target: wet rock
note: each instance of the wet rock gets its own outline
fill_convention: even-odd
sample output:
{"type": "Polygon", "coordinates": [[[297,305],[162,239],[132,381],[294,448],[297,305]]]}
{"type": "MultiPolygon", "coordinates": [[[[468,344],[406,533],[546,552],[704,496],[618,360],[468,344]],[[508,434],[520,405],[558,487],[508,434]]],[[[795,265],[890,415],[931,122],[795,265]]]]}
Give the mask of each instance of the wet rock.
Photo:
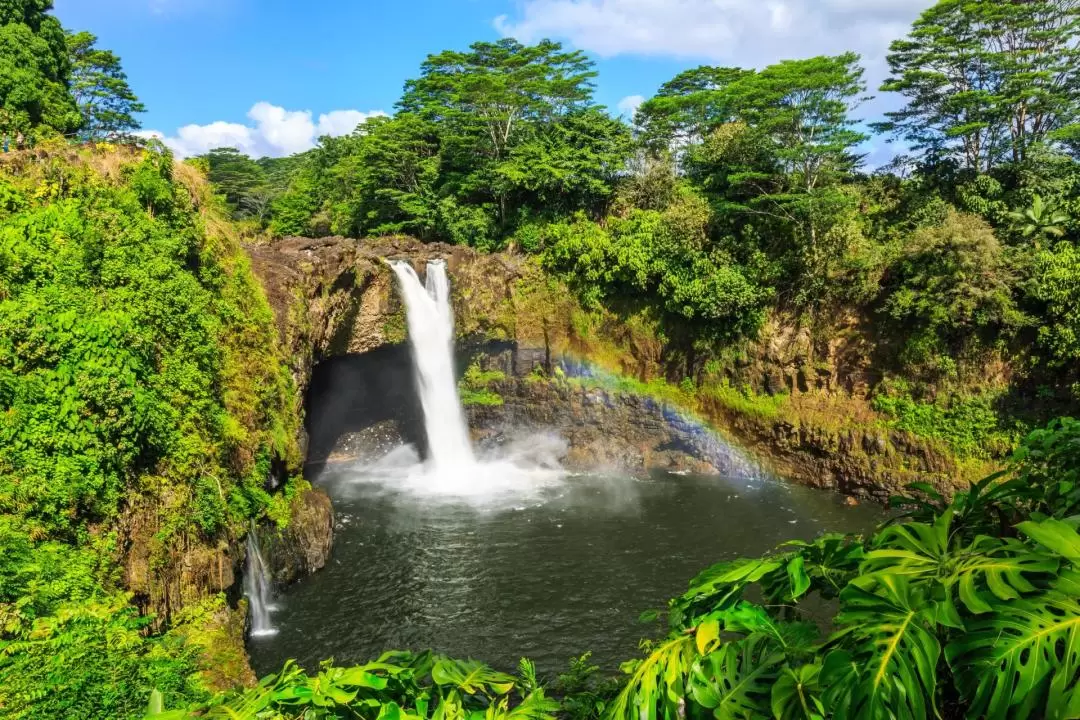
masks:
{"type": "Polygon", "coordinates": [[[207,540],[194,533],[178,533],[163,539],[161,531],[170,524],[169,515],[183,510],[170,507],[170,499],[143,497],[127,506],[116,524],[118,559],[123,571],[123,586],[133,594],[133,601],[145,614],[152,615],[154,630],[166,627],[179,610],[233,589],[237,583],[242,552],[225,538],[207,540]]]}
{"type": "Polygon", "coordinates": [[[292,583],[323,568],[328,560],[332,549],[334,526],[334,515],[330,499],[321,489],[310,489],[294,500],[290,517],[285,529],[273,529],[260,538],[260,545],[274,581],[280,584],[292,583]]]}
{"type": "Polygon", "coordinates": [[[470,426],[481,445],[512,442],[514,437],[536,432],[554,431],[567,443],[567,451],[560,460],[569,470],[582,471],[605,469],[633,474],[644,474],[651,470],[683,471],[704,474],[757,474],[761,470],[746,455],[700,424],[647,397],[576,387],[564,382],[519,378],[511,378],[491,386],[503,399],[502,406],[474,406],[466,409],[470,426]]]}

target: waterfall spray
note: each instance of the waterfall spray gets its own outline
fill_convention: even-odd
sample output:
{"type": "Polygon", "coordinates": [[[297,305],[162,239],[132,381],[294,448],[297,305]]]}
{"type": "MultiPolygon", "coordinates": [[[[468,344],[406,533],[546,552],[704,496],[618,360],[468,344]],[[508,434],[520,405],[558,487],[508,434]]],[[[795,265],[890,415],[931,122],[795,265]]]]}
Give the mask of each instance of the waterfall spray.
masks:
{"type": "Polygon", "coordinates": [[[275,634],[276,630],[273,625],[270,616],[272,605],[271,583],[268,569],[260,552],[254,526],[252,526],[247,538],[247,560],[243,582],[245,596],[248,598],[252,636],[263,636],[275,634]]]}
{"type": "Polygon", "coordinates": [[[422,406],[427,445],[426,457],[421,461],[414,447],[401,447],[368,466],[354,468],[353,481],[384,484],[397,493],[404,493],[430,501],[442,501],[494,507],[541,497],[546,491],[560,485],[565,475],[559,463],[566,450],[566,443],[554,433],[535,433],[486,452],[479,458],[474,454],[466,418],[458,392],[454,363],[454,321],[447,265],[443,259],[427,263],[426,282],[422,282],[410,264],[402,261],[391,262],[405,307],[415,386],[422,406]]]}

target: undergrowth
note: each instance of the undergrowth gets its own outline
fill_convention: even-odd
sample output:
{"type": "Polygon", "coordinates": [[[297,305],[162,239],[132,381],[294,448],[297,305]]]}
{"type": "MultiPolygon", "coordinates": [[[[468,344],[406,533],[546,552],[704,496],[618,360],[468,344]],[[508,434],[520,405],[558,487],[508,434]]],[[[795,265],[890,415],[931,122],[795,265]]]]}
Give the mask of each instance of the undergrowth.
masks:
{"type": "MultiPolygon", "coordinates": [[[[190,167],[175,164],[165,149],[58,146],[5,155],[0,165],[0,677],[0,715],[9,718],[128,718],[140,711],[152,686],[177,699],[201,698],[197,654],[177,632],[158,632],[166,618],[139,613],[123,590],[121,567],[133,527],[141,523],[153,529],[148,583],[152,586],[170,576],[186,583],[178,566],[185,548],[210,547],[243,534],[251,520],[264,515],[283,522],[300,481],[288,482],[285,495],[272,496],[265,485],[275,466],[299,466],[291,375],[278,353],[273,316],[230,224],[222,220],[204,180],[190,167]],[[129,520],[132,507],[148,516],[129,520]]],[[[185,597],[198,598],[206,589],[181,585],[185,597]]]]}

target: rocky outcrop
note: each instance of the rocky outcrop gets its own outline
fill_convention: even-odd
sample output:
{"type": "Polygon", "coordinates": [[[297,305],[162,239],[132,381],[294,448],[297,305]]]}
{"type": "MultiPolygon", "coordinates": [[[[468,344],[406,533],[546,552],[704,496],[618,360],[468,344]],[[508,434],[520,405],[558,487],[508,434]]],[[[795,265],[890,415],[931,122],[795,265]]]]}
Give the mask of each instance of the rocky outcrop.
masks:
{"type": "Polygon", "coordinates": [[[243,558],[238,542],[230,542],[224,537],[212,543],[188,533],[167,535],[160,506],[149,499],[141,499],[127,507],[116,524],[118,558],[124,574],[122,583],[133,595],[133,602],[143,611],[153,616],[154,628],[159,629],[170,622],[174,613],[234,587],[237,583],[243,558]]]}
{"type": "MultiPolygon", "coordinates": [[[[290,352],[296,385],[305,392],[315,364],[332,358],[370,356],[406,341],[404,316],[386,259],[407,260],[420,272],[429,260],[446,259],[452,279],[458,334],[464,345],[502,340],[509,349],[504,371],[520,377],[539,367],[550,373],[559,358],[568,353],[645,381],[672,371],[678,380],[688,368],[684,365],[669,367],[672,361],[646,317],[583,312],[566,288],[551,280],[530,259],[504,254],[481,254],[464,247],[421,243],[405,238],[370,240],[291,238],[251,249],[254,268],[266,286],[282,338],[290,352]]],[[[881,500],[915,482],[929,482],[949,494],[965,482],[954,458],[931,441],[900,432],[883,430],[865,398],[881,376],[875,369],[873,334],[858,317],[833,317],[829,329],[817,332],[796,320],[775,315],[755,342],[746,342],[723,362],[696,372],[699,384],[724,384],[768,395],[830,399],[832,414],[800,413],[796,402],[778,418],[765,418],[701,399],[697,409],[718,427],[750,449],[767,467],[798,482],[881,500]]],[[[552,389],[518,384],[499,390],[506,395],[503,409],[472,409],[474,423],[494,427],[512,417],[523,424],[569,428],[572,452],[582,464],[611,462],[628,469],[665,465],[663,442],[650,446],[647,411],[637,427],[619,421],[620,414],[610,409],[625,400],[592,403],[587,395],[551,397],[552,389]]],[[[342,433],[348,438],[393,420],[385,409],[410,405],[407,401],[382,402],[368,398],[363,402],[380,411],[342,433]]],[[[382,373],[364,373],[366,385],[383,387],[382,373]]],[[[316,463],[331,458],[337,450],[317,447],[316,463]]],[[[297,412],[303,412],[303,395],[297,398],[297,412]]]]}
{"type": "MultiPolygon", "coordinates": [[[[117,523],[117,544],[124,585],[133,595],[134,602],[154,618],[155,627],[167,627],[178,610],[194,606],[221,593],[237,595],[245,559],[243,538],[222,536],[212,542],[191,533],[165,535],[164,518],[169,516],[156,501],[131,504],[117,523]]],[[[275,580],[281,583],[292,582],[323,567],[329,558],[333,536],[333,513],[329,497],[320,489],[308,489],[292,499],[288,524],[282,529],[272,528],[262,542],[270,549],[275,580]]],[[[183,508],[175,508],[174,512],[183,512],[183,508]]]]}
{"type": "Polygon", "coordinates": [[[874,426],[840,422],[836,424],[795,422],[739,413],[714,402],[706,402],[702,412],[716,425],[733,434],[774,473],[808,486],[837,491],[852,496],[884,503],[891,497],[906,494],[906,488],[913,483],[928,483],[947,496],[951,496],[962,481],[963,474],[952,456],[931,441],[903,432],[874,426]]]}
{"type": "Polygon", "coordinates": [[[328,561],[333,542],[334,512],[329,498],[322,490],[312,489],[306,491],[293,502],[291,515],[283,528],[272,528],[260,537],[260,544],[274,581],[279,584],[289,584],[322,569],[328,561]]]}
{"type": "Polygon", "coordinates": [[[502,399],[502,405],[479,405],[466,408],[469,425],[481,446],[510,442],[526,432],[556,431],[566,444],[566,454],[559,459],[565,468],[576,471],[607,469],[640,475],[653,470],[746,476],[762,472],[750,458],[698,421],[647,397],[588,388],[562,381],[527,378],[513,378],[490,385],[490,389],[502,399]]]}

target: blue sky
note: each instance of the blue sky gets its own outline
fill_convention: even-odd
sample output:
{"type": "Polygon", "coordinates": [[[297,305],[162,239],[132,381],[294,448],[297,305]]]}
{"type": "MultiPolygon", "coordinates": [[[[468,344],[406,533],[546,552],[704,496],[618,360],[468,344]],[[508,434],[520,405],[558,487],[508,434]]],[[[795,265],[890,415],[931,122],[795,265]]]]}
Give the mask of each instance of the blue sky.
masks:
{"type": "MultiPolygon", "coordinates": [[[[308,148],[320,133],[346,133],[369,112],[391,112],[405,80],[416,76],[422,60],[431,53],[510,35],[527,42],[549,37],[585,51],[598,62],[597,100],[619,114],[680,70],[703,63],[759,66],[782,59],[854,49],[863,53],[872,84],[883,76],[883,51],[933,0],[321,0],[55,0],[55,13],[67,28],[97,33],[101,45],[120,53],[133,86],[150,110],[142,119],[145,128],[160,132],[181,155],[200,152],[219,144],[236,144],[253,154],[284,154],[308,148]]],[[[879,114],[886,101],[878,100],[863,109],[863,115],[879,114]]]]}

